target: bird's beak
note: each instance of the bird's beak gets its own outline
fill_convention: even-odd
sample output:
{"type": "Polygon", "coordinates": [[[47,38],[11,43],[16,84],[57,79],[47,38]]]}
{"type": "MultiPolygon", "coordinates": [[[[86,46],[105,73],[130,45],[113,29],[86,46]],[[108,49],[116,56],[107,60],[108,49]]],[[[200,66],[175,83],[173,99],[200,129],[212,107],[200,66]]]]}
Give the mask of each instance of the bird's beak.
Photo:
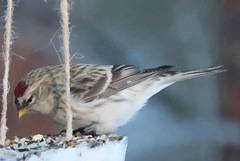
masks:
{"type": "Polygon", "coordinates": [[[18,118],[20,118],[28,111],[27,107],[21,107],[18,111],[18,118]]]}

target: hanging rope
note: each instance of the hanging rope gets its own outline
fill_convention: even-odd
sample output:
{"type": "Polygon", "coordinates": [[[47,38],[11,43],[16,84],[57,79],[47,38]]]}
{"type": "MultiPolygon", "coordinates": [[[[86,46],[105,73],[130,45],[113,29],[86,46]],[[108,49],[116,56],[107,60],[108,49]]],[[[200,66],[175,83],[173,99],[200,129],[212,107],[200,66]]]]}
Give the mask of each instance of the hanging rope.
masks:
{"type": "Polygon", "coordinates": [[[8,0],[7,3],[7,8],[5,16],[5,29],[4,40],[3,53],[4,67],[3,84],[2,103],[2,114],[1,118],[0,137],[0,144],[4,145],[6,137],[6,134],[8,129],[6,125],[6,121],[7,121],[6,117],[7,113],[7,106],[8,102],[7,98],[9,91],[9,86],[10,88],[9,82],[9,78],[10,60],[10,55],[12,40],[12,21],[13,13],[14,7],[13,9],[13,4],[12,0],[8,0]]]}
{"type": "Polygon", "coordinates": [[[72,113],[70,105],[70,60],[69,43],[70,45],[69,37],[70,33],[69,30],[69,4],[68,0],[61,0],[60,6],[61,20],[62,29],[63,47],[64,61],[65,63],[64,68],[65,66],[66,81],[66,115],[67,123],[66,136],[67,140],[73,139],[72,138],[72,113]]]}

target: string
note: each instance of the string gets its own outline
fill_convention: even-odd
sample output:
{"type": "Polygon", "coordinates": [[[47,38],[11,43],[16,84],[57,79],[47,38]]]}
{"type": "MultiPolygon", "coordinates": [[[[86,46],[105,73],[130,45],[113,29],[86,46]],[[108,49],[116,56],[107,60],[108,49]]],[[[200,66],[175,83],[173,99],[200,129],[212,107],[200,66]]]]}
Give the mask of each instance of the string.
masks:
{"type": "Polygon", "coordinates": [[[69,28],[69,4],[68,0],[61,0],[60,6],[61,20],[62,31],[63,47],[64,61],[64,65],[66,77],[66,99],[66,117],[67,121],[66,130],[66,136],[67,140],[73,139],[72,138],[72,130],[73,132],[72,125],[72,113],[70,105],[70,56],[69,47],[70,43],[69,39],[70,35],[69,28]]]}
{"type": "Polygon", "coordinates": [[[0,137],[0,144],[4,145],[6,138],[6,134],[8,129],[6,124],[7,120],[6,116],[7,114],[7,106],[8,102],[7,98],[9,91],[10,86],[9,83],[9,78],[10,60],[10,55],[12,40],[12,23],[13,13],[14,7],[13,9],[13,4],[12,0],[8,0],[7,3],[7,8],[5,16],[5,27],[4,40],[3,53],[4,67],[3,84],[2,103],[2,114],[1,118],[0,137]]]}

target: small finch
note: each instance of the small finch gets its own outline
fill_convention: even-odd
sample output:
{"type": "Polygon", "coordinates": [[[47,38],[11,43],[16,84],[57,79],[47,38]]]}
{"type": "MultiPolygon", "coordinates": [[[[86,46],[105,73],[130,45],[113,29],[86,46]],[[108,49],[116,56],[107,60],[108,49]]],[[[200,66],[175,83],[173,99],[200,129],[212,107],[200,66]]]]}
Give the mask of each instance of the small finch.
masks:
{"type": "MultiPolygon", "coordinates": [[[[74,129],[81,129],[87,133],[89,132],[100,133],[107,133],[115,131],[120,126],[125,124],[142,108],[149,98],[168,86],[176,82],[225,71],[221,66],[212,67],[189,71],[182,72],[172,71],[173,66],[166,65],[150,69],[141,69],[133,65],[102,65],[76,64],[71,66],[70,71],[71,76],[70,83],[70,90],[71,94],[70,99],[70,104],[73,115],[73,120],[72,124],[74,129]]],[[[14,102],[17,108],[19,118],[26,113],[34,112],[38,112],[42,114],[47,115],[57,123],[64,126],[66,125],[65,98],[65,74],[63,65],[40,68],[31,72],[17,84],[14,94],[14,102]]]]}

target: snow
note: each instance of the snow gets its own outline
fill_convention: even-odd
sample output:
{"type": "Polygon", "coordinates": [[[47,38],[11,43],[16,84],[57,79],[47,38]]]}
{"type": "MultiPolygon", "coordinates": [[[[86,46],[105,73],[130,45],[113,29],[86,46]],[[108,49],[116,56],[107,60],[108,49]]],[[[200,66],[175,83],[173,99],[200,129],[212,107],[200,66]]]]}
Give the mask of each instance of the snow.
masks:
{"type": "Polygon", "coordinates": [[[30,161],[50,161],[48,160],[55,161],[63,160],[72,161],[125,161],[125,155],[127,147],[127,141],[128,143],[127,137],[124,137],[111,134],[107,135],[101,135],[96,137],[88,136],[80,137],[79,135],[72,140],[68,142],[59,142],[59,138],[62,136],[44,136],[39,134],[32,137],[26,138],[16,138],[12,140],[7,141],[8,145],[6,145],[0,148],[0,160],[9,161],[23,160],[30,161]]]}

